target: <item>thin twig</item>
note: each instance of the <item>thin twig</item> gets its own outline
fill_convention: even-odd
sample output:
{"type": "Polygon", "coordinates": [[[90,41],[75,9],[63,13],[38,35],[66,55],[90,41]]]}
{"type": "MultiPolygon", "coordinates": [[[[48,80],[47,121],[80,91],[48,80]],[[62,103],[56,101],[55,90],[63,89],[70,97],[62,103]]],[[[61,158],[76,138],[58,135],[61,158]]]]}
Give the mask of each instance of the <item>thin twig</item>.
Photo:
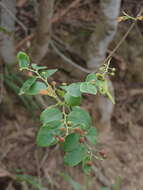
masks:
{"type": "MultiPolygon", "coordinates": [[[[131,31],[134,27],[137,21],[138,20],[134,20],[134,21],[131,25],[128,30],[124,35],[116,46],[111,52],[107,58],[105,59],[103,64],[107,62],[113,55],[121,45],[127,37],[131,31]]],[[[137,16],[140,16],[143,12],[143,7],[142,7],[137,16]]]]}
{"type": "Polygon", "coordinates": [[[74,62],[63,54],[55,45],[51,39],[50,42],[50,43],[52,47],[58,55],[71,65],[76,68],[86,73],[90,73],[93,72],[93,71],[86,69],[79,65],[74,62]]]}
{"type": "Polygon", "coordinates": [[[131,89],[129,92],[131,96],[134,96],[143,94],[143,89],[141,88],[139,89],[131,89]]]}
{"type": "Polygon", "coordinates": [[[58,21],[70,11],[70,9],[71,9],[77,6],[77,4],[82,0],[76,0],[72,2],[67,8],[67,9],[62,10],[59,16],[59,14],[58,14],[52,19],[52,23],[56,23],[58,21]]]}
{"type": "Polygon", "coordinates": [[[38,150],[36,150],[35,153],[35,157],[37,169],[38,181],[41,185],[41,177],[40,164],[38,156],[38,150]]]}
{"type": "Polygon", "coordinates": [[[3,82],[4,76],[3,78],[3,73],[0,73],[0,105],[2,103],[3,97],[4,86],[3,82]]]}
{"type": "Polygon", "coordinates": [[[27,36],[22,40],[19,42],[18,43],[15,48],[16,53],[18,50],[19,52],[19,48],[20,50],[22,46],[28,41],[32,40],[34,37],[35,36],[34,33],[31,33],[31,34],[27,36]]]}
{"type": "Polygon", "coordinates": [[[93,172],[94,170],[95,175],[100,182],[101,184],[102,182],[102,186],[103,184],[106,188],[107,187],[111,189],[112,186],[110,182],[103,174],[95,165],[93,167],[92,165],[93,172]]]}

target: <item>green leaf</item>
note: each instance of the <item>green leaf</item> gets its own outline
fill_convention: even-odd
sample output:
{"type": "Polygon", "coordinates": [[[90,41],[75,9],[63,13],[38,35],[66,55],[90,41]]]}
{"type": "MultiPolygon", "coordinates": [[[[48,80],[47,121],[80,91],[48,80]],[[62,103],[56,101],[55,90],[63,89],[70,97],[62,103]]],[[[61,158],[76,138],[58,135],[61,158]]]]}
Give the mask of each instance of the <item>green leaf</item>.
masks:
{"type": "Polygon", "coordinates": [[[106,80],[97,80],[96,85],[99,89],[99,92],[104,95],[105,94],[108,92],[108,84],[106,80]]]}
{"type": "Polygon", "coordinates": [[[41,74],[46,80],[48,78],[56,72],[57,72],[57,69],[50,69],[45,71],[44,70],[41,74]]]}
{"type": "Polygon", "coordinates": [[[56,129],[57,127],[57,129],[61,127],[62,123],[61,121],[53,120],[55,121],[51,121],[46,124],[49,125],[51,129],[56,129]]]}
{"type": "Polygon", "coordinates": [[[114,105],[115,103],[115,102],[114,98],[109,91],[108,86],[108,82],[105,80],[97,80],[96,85],[97,87],[98,85],[99,91],[100,93],[104,95],[107,95],[110,100],[111,100],[114,105]]]}
{"type": "Polygon", "coordinates": [[[67,91],[68,90],[68,86],[66,85],[62,85],[59,87],[63,90],[67,91]]]}
{"type": "Polygon", "coordinates": [[[63,98],[65,95],[65,91],[64,91],[60,89],[56,89],[56,93],[57,92],[59,96],[63,98]]]}
{"type": "Polygon", "coordinates": [[[68,93],[66,93],[64,97],[66,103],[70,106],[75,106],[80,105],[81,101],[81,97],[76,97],[72,96],[68,93]]]}
{"type": "Polygon", "coordinates": [[[97,92],[97,89],[95,85],[90,83],[91,82],[83,82],[85,83],[81,83],[80,87],[80,91],[84,93],[94,94],[94,96],[97,92]]]}
{"type": "Polygon", "coordinates": [[[36,139],[36,144],[41,147],[46,147],[52,145],[55,141],[55,139],[53,135],[52,130],[50,130],[50,127],[46,125],[47,126],[42,126],[39,131],[36,139]]]}
{"type": "Polygon", "coordinates": [[[47,89],[47,86],[42,82],[36,81],[30,88],[25,91],[25,94],[30,95],[35,95],[39,94],[41,90],[43,90],[47,89]]]}
{"type": "Polygon", "coordinates": [[[30,64],[30,60],[28,55],[27,54],[23,52],[19,52],[17,55],[18,63],[19,61],[20,70],[27,69],[30,64]]]}
{"type": "Polygon", "coordinates": [[[19,95],[21,95],[25,93],[26,91],[27,90],[35,83],[36,79],[36,77],[30,77],[29,79],[24,82],[22,87],[20,89],[19,95]]]}
{"type": "Polygon", "coordinates": [[[69,175],[63,173],[59,174],[64,178],[64,180],[68,182],[72,187],[74,190],[85,190],[85,188],[83,187],[69,176],[69,175]]]}
{"type": "Polygon", "coordinates": [[[87,75],[86,80],[86,82],[90,82],[94,80],[97,80],[96,74],[94,73],[90,73],[92,74],[87,75]]]}
{"type": "Polygon", "coordinates": [[[77,148],[78,148],[79,144],[80,146],[79,139],[79,135],[75,133],[73,133],[67,136],[63,145],[63,148],[65,152],[72,151],[77,148]]]}
{"type": "Polygon", "coordinates": [[[41,112],[40,119],[42,123],[47,123],[55,121],[58,121],[62,120],[62,115],[61,111],[57,108],[49,108],[45,109],[42,113],[41,112]]]}
{"type": "Polygon", "coordinates": [[[92,127],[88,129],[88,131],[87,135],[94,136],[98,135],[97,134],[97,131],[95,127],[92,127]]]}
{"type": "Polygon", "coordinates": [[[115,104],[115,99],[114,98],[109,91],[106,93],[109,99],[110,99],[113,104],[115,104]]]}
{"type": "Polygon", "coordinates": [[[47,189],[43,187],[42,184],[40,184],[36,178],[36,177],[31,176],[31,175],[17,174],[16,177],[17,177],[17,181],[24,181],[28,184],[29,184],[34,188],[36,189],[34,190],[45,190],[47,189]]]}
{"type": "Polygon", "coordinates": [[[44,66],[39,66],[36,64],[32,64],[32,66],[31,64],[32,68],[38,71],[39,70],[46,69],[48,67],[44,66]]]}
{"type": "Polygon", "coordinates": [[[72,167],[78,164],[83,160],[85,159],[87,152],[87,150],[85,146],[79,145],[76,150],[75,148],[73,151],[69,152],[66,153],[64,157],[64,160],[65,164],[66,164],[72,167]]]}
{"type": "Polygon", "coordinates": [[[96,138],[97,132],[95,127],[90,127],[92,128],[89,128],[87,132],[88,132],[86,136],[86,137],[91,143],[96,144],[97,143],[96,138]]]}
{"type": "Polygon", "coordinates": [[[72,112],[69,113],[68,117],[68,121],[71,121],[72,122],[74,126],[79,125],[84,125],[88,127],[91,126],[92,123],[91,118],[88,112],[84,110],[79,107],[75,107],[72,112]]]}
{"type": "Polygon", "coordinates": [[[82,83],[74,83],[70,85],[69,85],[66,90],[67,90],[68,94],[69,94],[74,97],[80,97],[81,95],[80,88],[80,84],[82,83]]]}
{"type": "Polygon", "coordinates": [[[89,141],[95,145],[96,143],[97,145],[97,141],[95,136],[91,136],[87,135],[86,137],[88,140],[89,141]]]}

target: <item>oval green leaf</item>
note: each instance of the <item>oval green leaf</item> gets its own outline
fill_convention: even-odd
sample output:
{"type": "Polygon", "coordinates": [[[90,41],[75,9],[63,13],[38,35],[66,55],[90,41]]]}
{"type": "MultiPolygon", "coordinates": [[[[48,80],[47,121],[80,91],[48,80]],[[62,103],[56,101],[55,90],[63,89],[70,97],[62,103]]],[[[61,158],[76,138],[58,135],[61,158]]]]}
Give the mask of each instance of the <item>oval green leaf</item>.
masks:
{"type": "Polygon", "coordinates": [[[97,93],[97,89],[95,85],[90,83],[91,82],[83,82],[85,83],[81,83],[80,87],[80,91],[84,93],[92,94],[96,95],[97,93]]]}
{"type": "Polygon", "coordinates": [[[43,90],[47,89],[47,86],[42,82],[36,81],[30,88],[25,91],[25,94],[30,95],[35,95],[39,94],[41,90],[43,90]]]}
{"type": "Polygon", "coordinates": [[[69,85],[66,90],[67,90],[67,91],[71,96],[76,97],[80,97],[81,96],[80,87],[80,83],[74,83],[70,85],[69,85]]]}
{"type": "Polygon", "coordinates": [[[66,103],[70,106],[75,106],[80,105],[81,101],[81,97],[76,97],[72,96],[68,93],[66,93],[64,97],[66,103]]]}
{"type": "Polygon", "coordinates": [[[62,120],[62,115],[61,111],[57,108],[48,108],[46,109],[41,113],[40,118],[41,122],[45,124],[46,123],[55,122],[53,121],[58,121],[62,120]]]}
{"type": "Polygon", "coordinates": [[[75,133],[73,133],[67,136],[63,145],[63,148],[65,152],[72,151],[75,149],[77,149],[80,144],[79,141],[79,135],[75,133]]]}
{"type": "Polygon", "coordinates": [[[48,78],[56,72],[57,72],[57,69],[50,69],[45,71],[44,70],[41,74],[46,80],[48,78]]]}
{"type": "Polygon", "coordinates": [[[20,70],[27,69],[30,64],[30,60],[28,55],[27,54],[23,52],[19,52],[17,55],[18,63],[19,61],[20,70]]]}
{"type": "Polygon", "coordinates": [[[90,82],[94,80],[97,80],[96,74],[94,73],[90,73],[92,74],[88,74],[86,78],[86,82],[90,82]]]}
{"type": "Polygon", "coordinates": [[[68,151],[64,157],[64,160],[65,164],[66,164],[72,167],[78,164],[83,160],[84,160],[87,154],[87,150],[85,146],[79,145],[81,146],[76,147],[78,148],[73,150],[74,151],[69,152],[68,151]]]}
{"type": "Polygon", "coordinates": [[[21,95],[25,93],[35,82],[36,81],[36,77],[32,76],[34,77],[31,77],[27,80],[25,81],[23,85],[20,89],[19,95],[21,95]]]}
{"type": "Polygon", "coordinates": [[[68,121],[71,121],[72,122],[74,126],[79,125],[83,125],[87,127],[91,126],[92,123],[91,118],[88,112],[84,110],[79,107],[74,107],[73,111],[69,113],[68,117],[68,121]]]}
{"type": "Polygon", "coordinates": [[[46,147],[51,145],[55,142],[55,138],[54,138],[52,133],[48,126],[44,126],[42,127],[41,127],[38,133],[36,140],[36,144],[41,147],[46,147]]]}

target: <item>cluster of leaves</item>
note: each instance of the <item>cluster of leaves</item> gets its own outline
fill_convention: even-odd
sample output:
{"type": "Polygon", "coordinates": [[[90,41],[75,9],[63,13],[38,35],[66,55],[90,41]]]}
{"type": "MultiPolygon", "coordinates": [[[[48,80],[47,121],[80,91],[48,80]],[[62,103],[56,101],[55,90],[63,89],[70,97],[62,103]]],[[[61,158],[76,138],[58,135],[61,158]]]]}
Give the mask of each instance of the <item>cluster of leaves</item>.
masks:
{"type": "Polygon", "coordinates": [[[60,144],[65,153],[64,160],[65,164],[72,166],[82,163],[83,168],[86,173],[90,170],[92,163],[92,159],[93,155],[92,151],[90,147],[90,143],[96,144],[96,128],[92,124],[92,120],[88,112],[80,107],[83,92],[84,93],[96,95],[98,93],[103,95],[107,95],[111,100],[114,104],[114,100],[110,93],[108,89],[108,83],[106,79],[105,80],[105,75],[108,71],[109,64],[103,66],[103,67],[99,73],[92,73],[87,76],[84,82],[73,83],[69,85],[62,83],[62,85],[56,88],[56,82],[54,81],[50,84],[47,79],[57,71],[56,69],[48,69],[44,66],[39,66],[35,64],[31,64],[28,56],[23,52],[19,52],[17,56],[20,68],[20,70],[27,70],[30,76],[24,83],[20,90],[19,94],[35,95],[39,94],[43,95],[47,95],[51,97],[55,100],[55,104],[50,106],[41,113],[40,118],[42,125],[38,132],[36,141],[38,146],[42,147],[46,147],[54,145],[58,143],[60,144]]]}

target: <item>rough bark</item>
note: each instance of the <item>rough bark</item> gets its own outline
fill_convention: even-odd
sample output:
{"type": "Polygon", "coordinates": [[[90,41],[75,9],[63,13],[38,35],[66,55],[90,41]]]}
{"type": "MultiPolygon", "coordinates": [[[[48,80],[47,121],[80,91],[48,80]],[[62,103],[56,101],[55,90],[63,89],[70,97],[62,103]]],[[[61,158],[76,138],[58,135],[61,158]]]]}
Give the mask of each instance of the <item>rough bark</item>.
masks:
{"type": "Polygon", "coordinates": [[[4,62],[8,64],[12,64],[15,63],[14,44],[14,37],[15,25],[15,21],[13,17],[10,15],[16,16],[16,0],[1,0],[0,3],[0,23],[1,27],[3,27],[7,32],[0,32],[0,53],[2,58],[4,62]]]}

